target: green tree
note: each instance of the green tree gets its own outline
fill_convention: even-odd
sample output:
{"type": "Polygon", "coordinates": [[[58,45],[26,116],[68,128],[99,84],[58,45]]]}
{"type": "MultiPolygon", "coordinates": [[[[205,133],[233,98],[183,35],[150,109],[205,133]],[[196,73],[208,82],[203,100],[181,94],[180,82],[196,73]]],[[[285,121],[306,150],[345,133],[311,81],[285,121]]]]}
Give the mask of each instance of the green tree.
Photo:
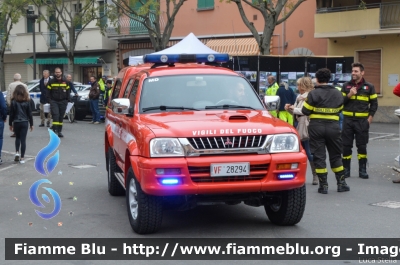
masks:
{"type": "Polygon", "coordinates": [[[112,0],[117,10],[128,18],[142,24],[147,30],[151,42],[156,52],[165,49],[169,41],[173,29],[176,16],[179,10],[186,0],[163,0],[165,3],[165,12],[166,17],[165,26],[160,23],[161,19],[161,0],[112,0]]]}
{"type": "Polygon", "coordinates": [[[31,0],[38,9],[43,6],[47,9],[44,13],[40,13],[39,16],[38,21],[44,21],[47,25],[51,33],[56,36],[56,42],[59,42],[66,52],[68,59],[68,72],[73,75],[75,50],[78,38],[79,38],[86,27],[94,21],[96,21],[96,25],[100,30],[101,34],[104,34],[108,25],[113,23],[117,19],[116,15],[111,12],[103,12],[107,9],[107,5],[101,5],[95,0],[79,0],[75,1],[63,0],[31,0]],[[107,18],[108,24],[104,23],[104,18],[107,18]]]}
{"type": "Polygon", "coordinates": [[[307,0],[227,0],[227,2],[234,2],[237,6],[242,19],[244,23],[249,29],[253,35],[257,42],[259,46],[261,54],[266,55],[270,54],[270,44],[273,34],[275,27],[283,22],[288,19],[301,3],[305,2],[307,0]],[[243,7],[242,3],[245,3],[256,9],[261,13],[264,20],[264,27],[262,35],[259,35],[258,31],[252,22],[250,22],[245,13],[243,7]]]}
{"type": "Polygon", "coordinates": [[[5,78],[4,59],[4,55],[7,48],[9,47],[10,33],[13,27],[20,19],[20,18],[26,14],[26,10],[23,8],[27,5],[27,0],[4,0],[0,2],[0,82],[1,90],[6,90],[5,78]]]}

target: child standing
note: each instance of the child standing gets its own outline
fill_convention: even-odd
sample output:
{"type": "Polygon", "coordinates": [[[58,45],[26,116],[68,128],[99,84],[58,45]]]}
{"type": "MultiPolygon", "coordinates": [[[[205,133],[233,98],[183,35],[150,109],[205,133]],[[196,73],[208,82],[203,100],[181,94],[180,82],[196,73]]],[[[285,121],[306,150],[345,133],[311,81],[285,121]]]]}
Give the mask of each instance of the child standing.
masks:
{"type": "Polygon", "coordinates": [[[15,144],[16,152],[14,161],[22,164],[25,163],[24,156],[26,148],[26,138],[29,126],[31,132],[33,129],[33,122],[32,111],[30,105],[30,97],[26,90],[24,86],[18,85],[15,89],[13,93],[13,99],[10,105],[10,113],[9,122],[10,130],[14,132],[16,136],[15,144]],[[19,152],[21,146],[21,154],[19,152]]]}

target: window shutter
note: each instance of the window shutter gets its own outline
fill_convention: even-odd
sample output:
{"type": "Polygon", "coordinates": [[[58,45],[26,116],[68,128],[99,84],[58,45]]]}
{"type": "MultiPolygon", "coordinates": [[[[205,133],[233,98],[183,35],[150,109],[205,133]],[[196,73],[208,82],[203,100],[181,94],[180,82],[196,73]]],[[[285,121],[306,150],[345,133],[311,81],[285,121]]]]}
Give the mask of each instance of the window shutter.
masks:
{"type": "Polygon", "coordinates": [[[381,50],[372,50],[368,51],[359,51],[358,54],[358,60],[364,65],[365,71],[364,77],[366,81],[367,81],[373,84],[375,88],[377,94],[381,94],[381,50]]]}

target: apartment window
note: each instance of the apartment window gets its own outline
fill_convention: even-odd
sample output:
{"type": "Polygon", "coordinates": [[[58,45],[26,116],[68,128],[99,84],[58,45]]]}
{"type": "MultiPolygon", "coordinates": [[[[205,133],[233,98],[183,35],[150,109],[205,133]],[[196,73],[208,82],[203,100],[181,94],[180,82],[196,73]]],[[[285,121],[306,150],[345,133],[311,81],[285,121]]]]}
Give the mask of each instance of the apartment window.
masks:
{"type": "Polygon", "coordinates": [[[373,84],[375,88],[376,92],[376,94],[382,94],[381,89],[381,50],[379,49],[380,50],[375,50],[357,51],[357,57],[359,62],[360,62],[364,65],[365,71],[364,77],[366,81],[367,81],[373,84]]]}
{"type": "MultiPolygon", "coordinates": [[[[32,33],[33,31],[33,27],[34,27],[33,23],[34,23],[32,19],[30,19],[26,18],[27,24],[27,33],[32,33]]],[[[28,14],[28,11],[27,12],[28,14]]]]}
{"type": "MultiPolygon", "coordinates": [[[[74,7],[75,15],[80,15],[80,13],[82,9],[82,4],[74,4],[74,7]]],[[[80,19],[78,22],[74,22],[76,23],[75,26],[75,30],[81,30],[82,28],[82,24],[80,19]]]]}
{"type": "Polygon", "coordinates": [[[104,1],[100,1],[98,2],[99,6],[99,10],[100,22],[100,26],[103,28],[107,23],[107,18],[106,13],[107,15],[106,5],[104,1]]]}
{"type": "Polygon", "coordinates": [[[198,0],[197,5],[197,10],[207,10],[214,9],[214,0],[198,0]]]}

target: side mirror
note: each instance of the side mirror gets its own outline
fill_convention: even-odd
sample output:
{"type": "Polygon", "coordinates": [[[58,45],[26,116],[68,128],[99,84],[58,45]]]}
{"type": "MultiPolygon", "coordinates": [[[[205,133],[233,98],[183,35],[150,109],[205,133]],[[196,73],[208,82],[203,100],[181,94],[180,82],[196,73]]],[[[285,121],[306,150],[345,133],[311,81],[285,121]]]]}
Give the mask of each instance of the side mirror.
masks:
{"type": "Polygon", "coordinates": [[[130,100],[126,98],[116,98],[111,101],[112,109],[115,113],[122,114],[129,114],[130,100]]]}
{"type": "Polygon", "coordinates": [[[280,104],[280,97],[278,96],[265,96],[264,98],[264,102],[266,106],[269,111],[278,110],[279,110],[280,104]]]}

